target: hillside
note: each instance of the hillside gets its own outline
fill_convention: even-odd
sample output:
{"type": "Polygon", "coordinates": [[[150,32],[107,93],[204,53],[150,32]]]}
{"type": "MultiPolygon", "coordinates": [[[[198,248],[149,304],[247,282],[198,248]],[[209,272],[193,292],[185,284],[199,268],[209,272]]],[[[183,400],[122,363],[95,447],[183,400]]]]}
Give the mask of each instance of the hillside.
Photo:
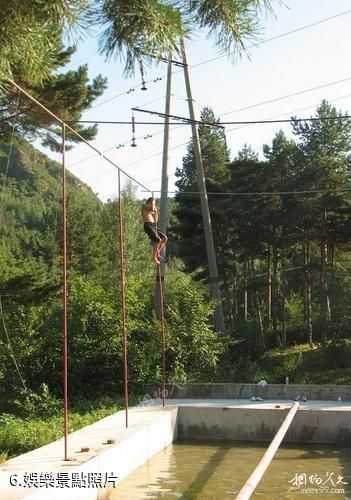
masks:
{"type": "MultiPolygon", "coordinates": [[[[10,145],[0,143],[0,174],[1,196],[0,223],[0,293],[4,297],[15,294],[17,299],[33,301],[41,293],[47,294],[48,290],[55,289],[59,281],[61,254],[60,248],[61,206],[61,165],[53,161],[25,141],[17,141],[13,146],[9,161],[10,145]]],[[[67,195],[69,211],[68,223],[70,227],[71,260],[75,266],[73,255],[78,244],[76,227],[79,222],[79,213],[89,211],[96,214],[102,205],[91,189],[67,171],[67,195]]]]}

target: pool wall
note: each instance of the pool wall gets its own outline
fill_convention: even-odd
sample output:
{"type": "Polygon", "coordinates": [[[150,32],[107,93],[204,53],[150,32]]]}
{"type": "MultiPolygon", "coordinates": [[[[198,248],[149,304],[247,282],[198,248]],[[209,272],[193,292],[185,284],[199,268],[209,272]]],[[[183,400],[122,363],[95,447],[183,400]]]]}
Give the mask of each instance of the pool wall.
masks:
{"type": "MultiPolygon", "coordinates": [[[[137,412],[136,418],[133,423],[133,410],[130,411],[131,426],[123,430],[119,430],[112,416],[76,432],[71,434],[76,437],[76,450],[72,455],[79,452],[80,443],[91,447],[91,458],[79,465],[75,464],[74,460],[65,463],[59,458],[54,459],[57,451],[57,444],[61,444],[62,440],[55,442],[33,451],[10,460],[0,465],[0,499],[15,500],[24,498],[29,500],[91,500],[106,498],[106,488],[79,487],[71,488],[33,488],[23,485],[11,486],[10,476],[15,474],[19,479],[18,483],[23,483],[24,474],[33,473],[37,474],[53,472],[55,476],[59,474],[67,474],[71,479],[75,473],[79,478],[110,475],[114,477],[116,485],[133,471],[142,465],[177,438],[177,421],[178,407],[172,407],[160,412],[158,408],[152,411],[137,412]],[[98,447],[96,443],[105,441],[109,437],[114,436],[115,432],[116,443],[103,452],[103,446],[98,447]],[[99,428],[99,423],[109,419],[109,427],[99,428]],[[79,435],[84,433],[84,429],[88,429],[81,441],[79,435]]],[[[125,412],[119,412],[123,417],[125,412]]]]}
{"type": "MultiPolygon", "coordinates": [[[[123,410],[69,435],[69,461],[63,461],[63,439],[59,440],[8,461],[0,465],[0,498],[15,500],[22,498],[29,500],[55,499],[76,500],[94,500],[107,497],[106,488],[73,488],[39,489],[22,486],[10,486],[10,476],[14,474],[23,479],[26,472],[38,474],[45,473],[76,475],[101,474],[112,474],[117,478],[116,484],[168,445],[177,440],[213,440],[259,442],[270,442],[280,426],[291,406],[292,401],[279,399],[261,402],[242,399],[168,399],[165,409],[159,399],[147,400],[147,404],[129,410],[129,426],[125,429],[125,415],[123,410]]],[[[351,403],[334,401],[302,402],[285,438],[286,443],[309,443],[351,446],[351,403]]]]}
{"type": "MultiPolygon", "coordinates": [[[[273,439],[288,411],[284,408],[269,408],[259,409],[254,407],[248,408],[186,406],[180,406],[178,413],[178,437],[182,440],[215,440],[261,442],[268,442],[273,439]]],[[[351,445],[351,411],[341,411],[325,409],[303,409],[298,411],[284,439],[288,443],[302,443],[331,444],[347,446],[351,445]]]]}
{"type": "MultiPolygon", "coordinates": [[[[297,396],[303,394],[310,400],[329,401],[337,401],[339,397],[344,401],[351,401],[351,385],[326,385],[308,384],[304,385],[298,384],[268,384],[264,386],[256,384],[224,383],[180,383],[167,385],[168,398],[185,399],[248,399],[252,396],[259,396],[265,399],[272,400],[278,399],[289,400],[293,400],[297,396]]],[[[145,388],[146,394],[152,395],[161,389],[153,384],[147,384],[145,388]]]]}

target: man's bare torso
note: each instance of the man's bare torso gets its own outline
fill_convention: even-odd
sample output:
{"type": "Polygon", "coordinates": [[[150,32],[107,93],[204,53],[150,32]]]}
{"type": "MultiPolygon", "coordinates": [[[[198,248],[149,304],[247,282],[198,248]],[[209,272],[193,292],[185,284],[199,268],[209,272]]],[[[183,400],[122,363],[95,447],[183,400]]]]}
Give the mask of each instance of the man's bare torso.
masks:
{"type": "Polygon", "coordinates": [[[157,208],[155,208],[153,209],[148,207],[147,205],[143,204],[141,208],[143,220],[144,222],[148,222],[155,223],[157,219],[157,208]]]}

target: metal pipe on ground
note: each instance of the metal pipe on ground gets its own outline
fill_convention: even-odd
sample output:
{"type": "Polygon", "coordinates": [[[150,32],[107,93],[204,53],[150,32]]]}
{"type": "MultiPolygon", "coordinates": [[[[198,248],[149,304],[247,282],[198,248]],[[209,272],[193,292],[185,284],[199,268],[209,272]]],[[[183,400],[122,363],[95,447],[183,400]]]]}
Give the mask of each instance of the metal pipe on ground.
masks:
{"type": "Polygon", "coordinates": [[[271,443],[267,449],[261,460],[237,495],[236,500],[248,500],[254,492],[256,488],[270,464],[286,433],[299,407],[299,402],[294,402],[289,411],[282,424],[271,443]]]}

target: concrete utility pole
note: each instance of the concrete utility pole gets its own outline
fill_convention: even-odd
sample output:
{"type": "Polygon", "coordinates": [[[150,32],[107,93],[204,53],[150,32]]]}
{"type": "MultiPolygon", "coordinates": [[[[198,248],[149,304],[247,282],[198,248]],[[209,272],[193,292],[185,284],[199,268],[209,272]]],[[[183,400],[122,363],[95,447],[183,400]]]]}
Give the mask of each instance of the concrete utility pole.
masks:
{"type": "MultiPolygon", "coordinates": [[[[160,211],[159,216],[159,227],[162,232],[167,233],[168,219],[168,160],[169,138],[169,129],[171,100],[172,60],[171,54],[169,54],[168,65],[166,94],[165,117],[163,149],[162,174],[161,187],[160,211]]],[[[161,276],[159,278],[157,270],[154,300],[154,304],[156,312],[159,316],[160,312],[160,279],[163,280],[165,271],[165,255],[166,249],[163,249],[160,267],[156,269],[160,269],[161,276]]]]}
{"type": "Polygon", "coordinates": [[[224,321],[219,282],[212,229],[211,220],[208,202],[203,165],[199,136],[197,127],[195,122],[196,120],[191,89],[190,78],[185,49],[184,40],[182,40],[181,45],[184,74],[187,96],[190,117],[191,121],[194,152],[197,171],[203,221],[209,270],[209,279],[210,283],[211,297],[217,301],[215,316],[215,325],[217,331],[224,331],[224,321]]]}

